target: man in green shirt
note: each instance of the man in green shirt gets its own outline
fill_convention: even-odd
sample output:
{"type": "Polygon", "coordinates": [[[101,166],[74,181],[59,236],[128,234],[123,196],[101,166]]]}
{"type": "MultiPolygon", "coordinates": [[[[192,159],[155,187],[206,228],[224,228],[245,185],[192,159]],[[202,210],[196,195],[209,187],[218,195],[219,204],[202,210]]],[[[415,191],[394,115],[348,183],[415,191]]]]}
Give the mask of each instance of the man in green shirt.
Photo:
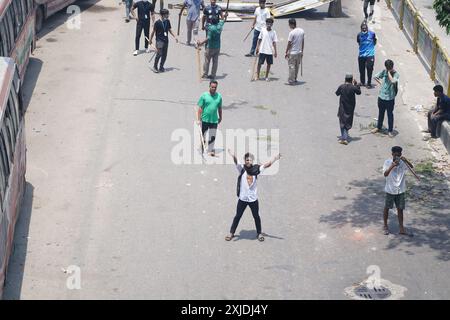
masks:
{"type": "Polygon", "coordinates": [[[211,79],[215,79],[218,66],[218,60],[220,52],[221,40],[221,33],[227,16],[226,12],[224,20],[219,20],[216,18],[212,18],[211,23],[207,28],[207,38],[202,41],[197,41],[197,45],[200,46],[206,43],[205,52],[205,59],[202,78],[206,79],[207,78],[211,79]],[[209,69],[211,58],[213,63],[212,64],[211,75],[208,76],[209,69]]]}
{"type": "Polygon", "coordinates": [[[385,67],[386,69],[376,74],[374,78],[381,86],[378,98],[378,105],[379,113],[378,117],[377,128],[373,129],[371,133],[376,133],[381,131],[383,125],[385,112],[387,112],[388,124],[388,133],[389,137],[393,138],[394,118],[393,112],[395,103],[395,97],[398,91],[398,86],[399,74],[394,69],[394,62],[389,59],[385,61],[385,67]]]}
{"type": "Polygon", "coordinates": [[[197,120],[197,124],[200,125],[201,123],[202,136],[205,141],[205,133],[209,130],[208,152],[211,156],[215,156],[214,147],[215,136],[218,124],[222,121],[222,96],[217,92],[218,81],[212,80],[209,86],[209,91],[202,94],[198,102],[197,120]]]}

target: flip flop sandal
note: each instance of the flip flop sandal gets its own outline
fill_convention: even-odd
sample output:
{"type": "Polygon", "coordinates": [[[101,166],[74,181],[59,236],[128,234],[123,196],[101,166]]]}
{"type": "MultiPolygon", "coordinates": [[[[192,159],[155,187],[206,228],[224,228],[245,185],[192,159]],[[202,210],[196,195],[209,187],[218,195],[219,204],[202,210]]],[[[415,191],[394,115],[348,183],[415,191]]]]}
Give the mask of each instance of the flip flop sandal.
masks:
{"type": "Polygon", "coordinates": [[[225,237],[226,242],[227,241],[231,241],[234,236],[229,236],[229,235],[225,237]]]}
{"type": "Polygon", "coordinates": [[[413,234],[408,232],[403,232],[405,233],[399,233],[399,235],[405,235],[403,236],[413,237],[413,234]]]}
{"type": "Polygon", "coordinates": [[[257,239],[259,239],[257,240],[261,242],[265,240],[264,236],[260,235],[258,235],[257,239]]]}
{"type": "Polygon", "coordinates": [[[383,229],[383,234],[385,235],[389,235],[389,230],[386,228],[383,229]]]}

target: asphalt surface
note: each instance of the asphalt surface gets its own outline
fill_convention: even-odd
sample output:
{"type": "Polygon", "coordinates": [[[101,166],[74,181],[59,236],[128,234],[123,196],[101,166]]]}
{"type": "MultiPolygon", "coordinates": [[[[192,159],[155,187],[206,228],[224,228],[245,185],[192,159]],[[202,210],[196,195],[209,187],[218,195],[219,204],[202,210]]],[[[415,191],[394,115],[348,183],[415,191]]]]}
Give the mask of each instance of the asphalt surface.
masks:
{"type": "MultiPolygon", "coordinates": [[[[237,172],[231,164],[173,164],[172,149],[178,144],[170,139],[176,129],[187,129],[198,144],[193,128],[194,106],[201,93],[207,90],[208,82],[198,82],[195,49],[171,40],[165,74],[154,74],[147,64],[153,53],[133,57],[135,22],[123,23],[124,7],[113,0],[81,3],[81,30],[69,30],[64,23],[67,15],[61,13],[49,20],[42,33],[27,75],[26,87],[27,115],[27,192],[16,231],[15,250],[10,263],[4,299],[346,299],[344,289],[368,277],[367,268],[373,264],[380,268],[382,278],[405,288],[404,299],[448,299],[450,295],[448,224],[448,207],[436,212],[412,205],[406,209],[405,224],[416,235],[412,238],[399,236],[396,217],[391,213],[390,226],[393,234],[385,237],[381,232],[384,195],[381,168],[393,145],[405,146],[404,155],[414,161],[430,158],[430,154],[409,109],[400,107],[395,110],[397,136],[393,139],[369,133],[369,125],[377,115],[377,89],[364,89],[357,101],[355,122],[350,134],[354,139],[348,146],[338,144],[337,98],[334,93],[348,71],[357,75],[357,50],[356,37],[362,18],[362,8],[350,5],[354,1],[343,1],[345,18],[327,18],[327,6],[297,16],[298,23],[306,32],[304,70],[300,86],[287,86],[288,65],[281,55],[287,45],[288,19],[276,19],[274,27],[280,39],[279,54],[272,69],[271,82],[249,82],[253,59],[245,57],[251,41],[242,42],[251,22],[227,23],[222,38],[222,54],[219,61],[219,90],[225,103],[221,129],[279,129],[279,149],[282,156],[277,174],[259,177],[260,211],[266,242],[257,242],[253,218],[247,208],[237,231],[238,237],[230,242],[223,241],[233,219],[236,202],[235,187],[237,172]],[[66,285],[70,265],[81,267],[81,290],[69,290],[66,285]]],[[[386,54],[396,57],[394,42],[406,41],[401,35],[383,29],[381,19],[374,27],[386,54]]],[[[384,58],[380,53],[376,60],[376,71],[381,70],[384,58]]],[[[377,7],[379,14],[387,14],[386,7],[377,7]]],[[[173,12],[171,20],[175,28],[177,16],[173,12]]],[[[256,160],[264,163],[269,158],[262,156],[256,160]]]]}

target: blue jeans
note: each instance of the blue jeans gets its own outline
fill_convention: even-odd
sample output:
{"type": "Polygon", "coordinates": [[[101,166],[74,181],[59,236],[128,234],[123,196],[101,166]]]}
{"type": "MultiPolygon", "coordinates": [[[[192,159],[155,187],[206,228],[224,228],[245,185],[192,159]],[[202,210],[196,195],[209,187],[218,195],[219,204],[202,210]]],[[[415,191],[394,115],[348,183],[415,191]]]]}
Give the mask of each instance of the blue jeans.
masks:
{"type": "Polygon", "coordinates": [[[340,128],[341,132],[341,140],[348,140],[348,130],[344,127],[345,128],[340,128]]]}
{"type": "Polygon", "coordinates": [[[259,34],[260,36],[260,31],[259,31],[255,29],[254,31],[252,45],[251,49],[250,54],[254,55],[255,53],[256,48],[258,40],[259,34]]]}
{"type": "Polygon", "coordinates": [[[125,0],[124,3],[125,1],[126,17],[128,20],[131,11],[131,7],[133,2],[133,0],[125,0]]]}

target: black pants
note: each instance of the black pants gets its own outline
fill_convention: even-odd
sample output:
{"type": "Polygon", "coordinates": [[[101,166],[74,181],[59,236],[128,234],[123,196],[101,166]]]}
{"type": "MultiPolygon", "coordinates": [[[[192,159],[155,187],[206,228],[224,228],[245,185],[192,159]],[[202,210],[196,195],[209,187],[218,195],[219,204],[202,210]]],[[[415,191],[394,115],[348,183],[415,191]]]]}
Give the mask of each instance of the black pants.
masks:
{"type": "Polygon", "coordinates": [[[230,232],[232,234],[234,234],[241,218],[247,206],[250,206],[251,211],[255,222],[257,233],[257,234],[261,234],[261,220],[259,214],[259,205],[258,200],[257,200],[253,202],[246,202],[239,199],[237,204],[236,215],[233,220],[232,227],[231,225],[230,232]]]}
{"type": "Polygon", "coordinates": [[[147,20],[139,20],[136,25],[135,47],[136,50],[139,50],[140,38],[143,30],[146,37],[145,42],[145,49],[149,48],[148,47],[148,43],[147,38],[149,38],[150,25],[150,21],[149,19],[147,20]]]}
{"type": "MultiPolygon", "coordinates": [[[[369,15],[368,15],[367,11],[369,3],[370,1],[370,5],[374,6],[373,5],[375,4],[375,0],[364,0],[363,9],[366,20],[367,19],[369,15]]],[[[369,14],[371,15],[374,13],[372,12],[369,14]]]]}
{"type": "Polygon", "coordinates": [[[157,44],[157,52],[154,65],[155,69],[157,69],[158,63],[161,58],[160,66],[159,69],[162,69],[166,60],[168,51],[168,42],[157,41],[156,46],[157,44]]]}
{"type": "Polygon", "coordinates": [[[385,112],[387,111],[388,125],[388,131],[391,132],[393,131],[394,121],[394,117],[393,113],[395,102],[395,100],[384,100],[380,98],[378,98],[378,107],[379,111],[377,127],[380,131],[381,130],[383,125],[385,112]]]}
{"type": "Polygon", "coordinates": [[[215,136],[218,125],[217,123],[211,123],[203,122],[202,120],[202,127],[201,125],[202,130],[202,134],[204,138],[206,131],[210,130],[209,131],[209,137],[210,137],[207,145],[208,151],[208,152],[212,152],[214,149],[215,136]]]}
{"type": "Polygon", "coordinates": [[[366,68],[367,70],[367,76],[368,80],[366,84],[371,85],[372,75],[374,67],[374,60],[375,60],[373,56],[369,57],[359,57],[358,60],[360,76],[360,80],[361,84],[365,84],[365,78],[366,68]]]}
{"type": "Polygon", "coordinates": [[[428,114],[428,128],[430,131],[432,137],[437,137],[438,135],[437,129],[442,122],[446,120],[450,120],[450,114],[443,114],[435,116],[432,118],[431,119],[431,115],[433,111],[429,111],[428,114]]]}

